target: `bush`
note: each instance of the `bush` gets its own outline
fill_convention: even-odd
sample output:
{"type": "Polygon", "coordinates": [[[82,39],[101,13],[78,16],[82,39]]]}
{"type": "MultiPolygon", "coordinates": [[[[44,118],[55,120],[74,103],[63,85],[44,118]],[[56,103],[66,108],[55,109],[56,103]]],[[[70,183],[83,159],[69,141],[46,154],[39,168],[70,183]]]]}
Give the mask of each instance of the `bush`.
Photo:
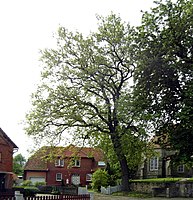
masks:
{"type": "Polygon", "coordinates": [[[38,186],[38,188],[40,191],[40,193],[44,193],[47,194],[45,193],[50,194],[53,190],[53,186],[41,185],[42,186],[38,186]]]}
{"type": "Polygon", "coordinates": [[[23,192],[24,197],[26,197],[30,196],[31,197],[35,196],[35,193],[36,195],[39,191],[40,190],[36,187],[25,187],[24,190],[24,194],[23,192]]]}
{"type": "Polygon", "coordinates": [[[44,186],[46,185],[46,182],[35,182],[34,185],[35,187],[44,186]]]}
{"type": "Polygon", "coordinates": [[[26,186],[33,186],[33,184],[31,180],[27,180],[23,181],[21,185],[25,187],[26,186]]]}
{"type": "Polygon", "coordinates": [[[107,171],[99,169],[93,173],[92,180],[92,188],[96,190],[96,188],[99,192],[101,187],[101,186],[106,187],[108,186],[109,175],[108,175],[107,171]]]}
{"type": "Polygon", "coordinates": [[[24,192],[24,186],[14,186],[13,189],[15,191],[21,191],[19,192],[23,194],[24,192]]]}
{"type": "Polygon", "coordinates": [[[30,196],[34,197],[33,196],[39,192],[39,189],[37,187],[31,186],[16,186],[12,188],[14,189],[12,190],[16,191],[20,191],[20,193],[22,193],[24,197],[30,196]]]}

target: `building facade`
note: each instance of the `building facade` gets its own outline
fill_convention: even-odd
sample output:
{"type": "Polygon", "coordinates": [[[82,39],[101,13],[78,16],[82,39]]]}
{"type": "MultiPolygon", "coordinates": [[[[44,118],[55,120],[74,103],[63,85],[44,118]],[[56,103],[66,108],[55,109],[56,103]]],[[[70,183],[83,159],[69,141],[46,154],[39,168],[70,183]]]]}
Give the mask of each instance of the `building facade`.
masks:
{"type": "Polygon", "coordinates": [[[18,150],[18,148],[15,144],[0,127],[0,191],[4,191],[8,189],[11,189],[13,182],[13,175],[14,177],[13,170],[13,153],[18,150]]]}
{"type": "Polygon", "coordinates": [[[154,144],[154,154],[152,157],[146,158],[145,158],[143,163],[139,171],[138,176],[143,179],[144,178],[154,178],[177,177],[191,177],[193,176],[193,172],[192,167],[187,167],[186,164],[172,165],[172,157],[175,155],[176,151],[172,150],[168,148],[168,149],[161,148],[161,146],[157,144],[154,144]]]}
{"type": "Polygon", "coordinates": [[[46,182],[46,185],[64,185],[68,184],[81,185],[85,186],[91,183],[92,175],[98,168],[105,168],[106,166],[104,161],[104,157],[102,151],[98,149],[83,147],[84,148],[72,146],[65,147],[56,147],[53,149],[50,147],[43,147],[32,156],[28,161],[24,169],[24,180],[31,180],[33,183],[38,182],[46,182]]]}

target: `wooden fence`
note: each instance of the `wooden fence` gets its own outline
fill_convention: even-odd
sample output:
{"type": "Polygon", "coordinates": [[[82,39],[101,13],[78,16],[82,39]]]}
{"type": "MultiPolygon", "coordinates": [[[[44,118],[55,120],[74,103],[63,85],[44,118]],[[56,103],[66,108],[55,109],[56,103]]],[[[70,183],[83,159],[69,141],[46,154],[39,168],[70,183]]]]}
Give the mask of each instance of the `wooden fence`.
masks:
{"type": "MultiPolygon", "coordinates": [[[[88,194],[84,194],[82,195],[59,195],[47,196],[43,196],[29,197],[25,197],[22,199],[27,200],[90,200],[90,195],[88,194]]],[[[0,200],[17,200],[16,197],[6,196],[0,196],[0,200]]]]}
{"type": "Polygon", "coordinates": [[[47,196],[43,196],[29,197],[25,197],[24,200],[90,200],[90,195],[88,194],[84,194],[80,195],[59,195],[47,196]]]}
{"type": "Polygon", "coordinates": [[[0,196],[0,200],[15,200],[17,199],[13,196],[0,196]]]}
{"type": "Polygon", "coordinates": [[[3,192],[1,190],[0,195],[0,200],[15,200],[16,199],[14,195],[14,192],[11,190],[7,190],[9,191],[3,192]]]}

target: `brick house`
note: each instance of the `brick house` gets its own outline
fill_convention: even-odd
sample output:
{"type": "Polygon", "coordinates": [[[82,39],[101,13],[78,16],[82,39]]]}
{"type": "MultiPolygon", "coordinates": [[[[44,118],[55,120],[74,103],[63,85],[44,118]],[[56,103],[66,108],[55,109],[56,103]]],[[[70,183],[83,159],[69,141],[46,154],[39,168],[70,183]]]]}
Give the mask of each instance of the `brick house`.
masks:
{"type": "Polygon", "coordinates": [[[63,185],[67,184],[82,185],[88,185],[91,181],[92,174],[99,168],[105,168],[104,156],[101,150],[92,148],[84,147],[76,147],[72,145],[66,147],[53,147],[55,148],[47,147],[43,147],[37,151],[34,155],[30,157],[25,166],[24,171],[24,180],[30,180],[34,183],[35,182],[46,182],[46,185],[63,185]]]}
{"type": "Polygon", "coordinates": [[[14,175],[12,171],[13,171],[13,153],[18,150],[18,148],[14,142],[10,139],[4,131],[0,128],[0,192],[9,189],[11,189],[14,175]]]}

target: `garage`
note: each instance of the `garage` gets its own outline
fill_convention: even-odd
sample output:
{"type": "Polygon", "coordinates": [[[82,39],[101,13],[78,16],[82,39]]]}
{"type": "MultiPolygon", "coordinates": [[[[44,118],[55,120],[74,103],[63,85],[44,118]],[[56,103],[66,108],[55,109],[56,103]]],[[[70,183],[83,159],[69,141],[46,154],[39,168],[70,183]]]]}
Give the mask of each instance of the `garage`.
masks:
{"type": "Polygon", "coordinates": [[[29,180],[31,180],[33,184],[37,182],[45,182],[45,177],[30,177],[29,180]]]}

